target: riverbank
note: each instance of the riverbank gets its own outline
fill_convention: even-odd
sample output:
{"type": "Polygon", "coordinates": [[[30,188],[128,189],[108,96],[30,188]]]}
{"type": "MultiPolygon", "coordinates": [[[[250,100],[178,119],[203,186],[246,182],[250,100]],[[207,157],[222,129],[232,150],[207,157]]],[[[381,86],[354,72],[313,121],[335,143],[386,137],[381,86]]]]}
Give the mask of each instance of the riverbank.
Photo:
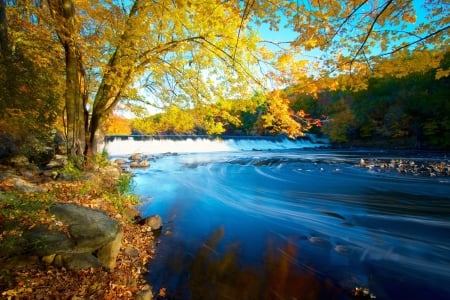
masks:
{"type": "Polygon", "coordinates": [[[118,205],[119,198],[111,194],[112,186],[108,182],[108,175],[100,172],[91,173],[82,180],[69,181],[61,180],[52,180],[36,171],[15,170],[1,166],[0,171],[0,245],[0,294],[3,299],[46,299],[50,298],[61,299],[151,299],[152,288],[145,279],[148,263],[152,258],[155,252],[155,238],[147,227],[132,222],[132,215],[136,212],[132,204],[118,205]],[[121,247],[116,260],[116,266],[112,271],[104,268],[93,268],[81,270],[70,270],[49,265],[37,256],[12,255],[5,250],[8,245],[19,239],[23,232],[41,224],[46,224],[50,218],[44,208],[55,202],[72,203],[104,211],[107,215],[121,224],[123,234],[121,247]],[[18,181],[34,188],[33,192],[18,192],[16,187],[18,181]]]}

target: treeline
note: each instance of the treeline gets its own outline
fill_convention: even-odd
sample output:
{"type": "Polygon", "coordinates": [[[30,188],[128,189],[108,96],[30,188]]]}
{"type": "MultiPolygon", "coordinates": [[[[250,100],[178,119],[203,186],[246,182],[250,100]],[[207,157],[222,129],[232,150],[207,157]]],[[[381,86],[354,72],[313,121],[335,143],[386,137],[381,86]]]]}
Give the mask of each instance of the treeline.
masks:
{"type": "Polygon", "coordinates": [[[191,109],[183,109],[178,106],[170,106],[166,112],[143,118],[138,118],[128,122],[119,118],[112,122],[109,133],[176,134],[218,134],[241,135],[267,135],[286,134],[296,138],[296,134],[290,134],[294,128],[326,136],[335,144],[349,146],[397,147],[427,149],[450,149],[450,111],[449,90],[450,78],[445,76],[438,78],[437,72],[449,70],[450,62],[450,53],[447,54],[437,68],[430,68],[426,71],[414,72],[404,76],[393,76],[373,77],[369,79],[366,88],[354,91],[350,88],[334,90],[323,89],[314,96],[300,93],[301,88],[294,87],[264,95],[258,95],[246,100],[229,100],[191,109]]]}
{"type": "Polygon", "coordinates": [[[369,79],[367,89],[354,92],[346,92],[338,91],[321,93],[316,102],[306,97],[296,99],[296,106],[304,107],[314,115],[325,115],[329,117],[319,132],[326,134],[333,142],[348,145],[359,145],[436,149],[450,149],[450,103],[449,98],[450,78],[445,76],[438,79],[437,72],[450,69],[450,53],[447,53],[438,68],[432,68],[427,71],[411,73],[403,77],[387,76],[369,79]]]}

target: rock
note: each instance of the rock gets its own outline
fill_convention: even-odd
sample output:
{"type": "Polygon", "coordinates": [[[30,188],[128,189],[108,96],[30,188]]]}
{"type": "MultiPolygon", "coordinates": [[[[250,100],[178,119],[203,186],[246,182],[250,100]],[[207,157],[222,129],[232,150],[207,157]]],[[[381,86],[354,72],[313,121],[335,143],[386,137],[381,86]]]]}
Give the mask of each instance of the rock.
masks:
{"type": "Polygon", "coordinates": [[[150,164],[148,160],[142,160],[140,161],[133,161],[130,163],[130,167],[133,168],[146,168],[150,166],[150,164]]]}
{"type": "Polygon", "coordinates": [[[49,161],[46,165],[46,167],[50,169],[55,168],[61,168],[65,166],[67,164],[68,160],[67,156],[63,155],[55,155],[55,157],[49,161]]]}
{"type": "Polygon", "coordinates": [[[74,241],[70,240],[68,236],[64,232],[56,230],[48,230],[47,226],[38,226],[30,230],[24,232],[23,236],[27,242],[26,249],[23,250],[33,255],[42,256],[42,257],[60,253],[71,252],[75,245],[74,241]]]}
{"type": "Polygon", "coordinates": [[[124,249],[124,255],[131,257],[138,257],[139,255],[139,251],[137,249],[130,247],[128,247],[124,249]]]}
{"type": "Polygon", "coordinates": [[[38,226],[23,233],[24,242],[21,250],[24,254],[40,256],[43,261],[59,266],[74,270],[102,266],[107,268],[112,269],[116,266],[116,259],[120,249],[123,235],[120,224],[108,216],[102,211],[88,208],[72,204],[59,203],[54,205],[50,209],[50,213],[54,214],[56,219],[65,226],[61,228],[68,228],[68,233],[58,230],[52,230],[47,226],[38,226]]]}
{"type": "Polygon", "coordinates": [[[140,213],[135,207],[131,205],[127,205],[124,210],[123,213],[124,217],[128,220],[135,220],[140,218],[140,213]]]}
{"type": "Polygon", "coordinates": [[[122,158],[118,158],[120,159],[115,159],[114,162],[115,164],[120,166],[121,165],[127,164],[127,160],[126,160],[122,158]]]}
{"type": "Polygon", "coordinates": [[[47,189],[36,185],[29,182],[21,178],[16,178],[14,184],[15,189],[19,191],[27,193],[32,192],[47,192],[47,189]]]}
{"type": "Polygon", "coordinates": [[[44,166],[50,162],[53,158],[55,154],[53,147],[52,147],[40,146],[42,147],[37,147],[33,153],[31,153],[29,158],[31,162],[35,164],[40,166],[44,166]]]}
{"type": "Polygon", "coordinates": [[[99,260],[102,265],[109,269],[114,269],[116,266],[116,259],[119,253],[121,247],[122,241],[123,233],[121,230],[117,235],[115,239],[98,250],[97,255],[98,260],[99,260]]]}
{"type": "Polygon", "coordinates": [[[162,218],[158,215],[152,215],[140,221],[139,220],[139,224],[145,225],[150,227],[153,230],[157,230],[161,228],[162,226],[162,218]]]}
{"type": "Polygon", "coordinates": [[[42,261],[47,264],[52,264],[54,262],[56,255],[57,254],[52,254],[42,257],[42,261]]]}
{"type": "Polygon", "coordinates": [[[70,270],[78,270],[92,268],[98,268],[102,266],[101,262],[92,254],[90,253],[73,253],[75,254],[71,254],[61,255],[63,263],[63,266],[70,270]]]}
{"type": "Polygon", "coordinates": [[[139,162],[139,167],[144,168],[146,168],[150,166],[150,164],[148,160],[143,160],[139,162]]]}
{"type": "Polygon", "coordinates": [[[70,234],[76,245],[74,251],[77,252],[92,252],[104,246],[114,240],[119,232],[121,227],[117,221],[110,218],[105,212],[73,204],[61,204],[56,204],[50,208],[50,213],[54,214],[57,219],[61,220],[64,224],[69,226],[70,234]]]}
{"type": "Polygon", "coordinates": [[[54,150],[56,154],[65,154],[67,153],[66,142],[65,137],[63,133],[59,131],[56,131],[53,140],[53,144],[54,150]]]}
{"type": "Polygon", "coordinates": [[[128,158],[132,161],[138,161],[143,159],[143,155],[140,153],[136,153],[132,155],[128,158]]]}
{"type": "Polygon", "coordinates": [[[29,165],[30,164],[29,159],[24,155],[18,154],[10,158],[9,162],[16,167],[24,167],[29,165]]]}
{"type": "Polygon", "coordinates": [[[17,148],[15,138],[10,135],[4,132],[0,133],[0,161],[3,162],[7,162],[13,155],[17,154],[17,148]]]}

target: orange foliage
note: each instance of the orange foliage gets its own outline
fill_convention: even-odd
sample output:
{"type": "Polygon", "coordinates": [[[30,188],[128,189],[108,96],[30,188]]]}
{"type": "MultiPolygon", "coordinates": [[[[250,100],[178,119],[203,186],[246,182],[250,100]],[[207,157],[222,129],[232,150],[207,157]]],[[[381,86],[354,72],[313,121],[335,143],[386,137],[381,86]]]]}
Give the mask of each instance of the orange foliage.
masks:
{"type": "Polygon", "coordinates": [[[108,134],[121,134],[126,135],[131,134],[131,130],[130,121],[127,119],[123,117],[116,115],[111,115],[107,120],[105,126],[107,135],[108,134]]]}

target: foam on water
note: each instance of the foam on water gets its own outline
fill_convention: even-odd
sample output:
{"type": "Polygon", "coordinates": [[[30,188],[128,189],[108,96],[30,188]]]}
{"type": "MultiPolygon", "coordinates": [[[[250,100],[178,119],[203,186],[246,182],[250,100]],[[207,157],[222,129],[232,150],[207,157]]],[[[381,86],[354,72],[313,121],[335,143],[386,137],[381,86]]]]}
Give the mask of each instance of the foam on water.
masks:
{"type": "Polygon", "coordinates": [[[111,156],[128,155],[135,153],[151,154],[168,153],[197,153],[220,152],[245,151],[256,150],[260,151],[267,150],[285,150],[320,147],[325,144],[315,143],[308,139],[302,139],[292,140],[285,137],[236,137],[226,136],[218,138],[203,136],[108,136],[102,148],[108,152],[111,156]]]}

